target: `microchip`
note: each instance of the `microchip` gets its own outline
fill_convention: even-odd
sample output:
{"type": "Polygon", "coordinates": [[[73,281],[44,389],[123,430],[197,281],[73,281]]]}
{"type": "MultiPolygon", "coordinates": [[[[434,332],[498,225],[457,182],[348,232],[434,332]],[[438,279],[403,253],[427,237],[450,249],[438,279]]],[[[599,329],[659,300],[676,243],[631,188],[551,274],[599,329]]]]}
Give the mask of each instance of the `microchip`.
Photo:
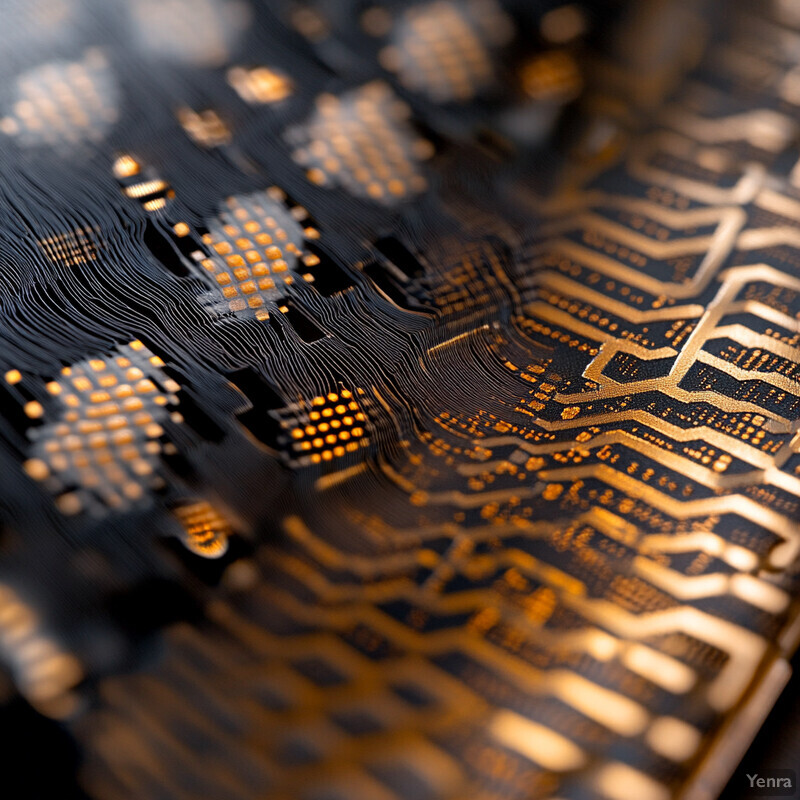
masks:
{"type": "Polygon", "coordinates": [[[370,425],[364,411],[367,406],[364,399],[365,392],[362,388],[354,392],[348,389],[342,389],[337,392],[331,392],[311,398],[309,402],[301,402],[279,412],[281,427],[286,430],[285,443],[290,463],[299,466],[329,462],[368,446],[370,425]]]}
{"type": "Polygon", "coordinates": [[[67,147],[103,138],[119,117],[120,91],[117,80],[105,54],[100,49],[89,49],[80,60],[47,62],[18,76],[14,83],[15,97],[5,116],[0,119],[0,131],[19,140],[24,146],[44,145],[67,147]]]}
{"type": "Polygon", "coordinates": [[[251,315],[258,319],[268,319],[266,304],[283,298],[295,280],[314,280],[306,269],[320,264],[320,258],[304,249],[304,241],[319,237],[315,228],[300,224],[307,216],[302,207],[289,208],[285,203],[286,196],[281,190],[274,188],[268,191],[228,198],[220,215],[208,222],[203,242],[211,252],[206,256],[200,253],[198,266],[207,272],[218,286],[210,293],[211,307],[219,311],[228,310],[239,315],[251,315]]]}
{"type": "Polygon", "coordinates": [[[294,151],[294,159],[306,167],[309,179],[321,185],[340,186],[355,196],[392,206],[425,190],[427,182],[421,170],[421,162],[432,155],[432,144],[416,134],[408,123],[409,109],[384,83],[376,81],[338,97],[328,94],[316,97],[315,111],[305,127],[289,131],[287,138],[299,147],[294,151]]]}
{"type": "Polygon", "coordinates": [[[443,103],[469,101],[496,81],[493,48],[508,41],[513,31],[512,22],[493,0],[470,3],[439,1],[430,3],[414,4],[403,12],[391,28],[389,43],[379,55],[382,65],[397,74],[401,85],[410,90],[423,93],[433,101],[443,103]]]}
{"type": "MultiPolygon", "coordinates": [[[[164,420],[179,421],[177,383],[159,370],[164,363],[136,340],[111,352],[107,356],[95,358],[63,368],[59,376],[45,385],[52,398],[52,413],[45,416],[45,425],[30,430],[33,443],[24,466],[30,476],[45,483],[58,497],[58,507],[64,513],[73,514],[86,507],[122,509],[146,499],[148,487],[161,485],[158,477],[159,455],[163,450],[164,420]]],[[[27,416],[37,418],[45,414],[41,404],[32,400],[26,407],[27,416]]]]}

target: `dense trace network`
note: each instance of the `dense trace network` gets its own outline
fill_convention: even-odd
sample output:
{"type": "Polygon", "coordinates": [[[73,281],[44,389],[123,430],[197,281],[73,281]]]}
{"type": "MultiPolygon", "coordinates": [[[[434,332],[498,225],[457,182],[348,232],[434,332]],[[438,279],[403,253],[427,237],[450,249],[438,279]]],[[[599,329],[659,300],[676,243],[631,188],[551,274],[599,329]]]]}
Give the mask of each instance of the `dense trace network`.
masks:
{"type": "Polygon", "coordinates": [[[12,741],[34,729],[38,768],[8,767],[31,791],[8,797],[80,797],[102,800],[693,800],[715,797],[783,686],[800,629],[800,1],[590,0],[305,0],[6,0],[0,9],[0,693],[12,741]]]}

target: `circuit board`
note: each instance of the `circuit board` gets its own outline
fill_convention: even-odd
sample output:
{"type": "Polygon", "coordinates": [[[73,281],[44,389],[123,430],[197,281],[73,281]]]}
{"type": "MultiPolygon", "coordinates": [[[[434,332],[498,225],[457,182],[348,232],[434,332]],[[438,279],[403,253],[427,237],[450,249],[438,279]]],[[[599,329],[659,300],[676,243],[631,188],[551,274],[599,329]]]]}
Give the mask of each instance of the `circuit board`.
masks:
{"type": "Polygon", "coordinates": [[[800,4],[789,2],[620,2],[433,0],[410,2],[203,0],[11,0],[0,6],[0,600],[0,660],[9,679],[3,693],[51,724],[72,750],[75,795],[100,800],[666,800],[715,798],[786,681],[800,631],[800,78],[800,4]]]}

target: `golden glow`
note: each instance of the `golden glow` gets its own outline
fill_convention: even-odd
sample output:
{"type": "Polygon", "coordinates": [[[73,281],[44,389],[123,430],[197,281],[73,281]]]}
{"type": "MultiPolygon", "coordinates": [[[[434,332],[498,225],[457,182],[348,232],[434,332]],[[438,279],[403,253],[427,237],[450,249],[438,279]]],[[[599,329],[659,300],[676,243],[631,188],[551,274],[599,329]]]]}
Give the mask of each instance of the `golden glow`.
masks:
{"type": "Polygon", "coordinates": [[[586,762],[586,757],[582,750],[566,737],[541,724],[526,718],[507,708],[493,713],[487,728],[488,734],[502,745],[519,753],[545,769],[560,772],[580,769],[586,762]]]}
{"type": "Polygon", "coordinates": [[[239,67],[233,67],[227,71],[228,82],[237,92],[244,101],[253,104],[265,104],[276,103],[286,99],[293,93],[293,87],[291,81],[285,76],[266,67],[257,67],[250,69],[239,67]]]}
{"type": "Polygon", "coordinates": [[[62,649],[57,642],[47,634],[36,611],[24,602],[10,586],[0,584],[0,650],[7,665],[11,667],[17,685],[21,692],[40,713],[57,718],[65,716],[75,709],[74,698],[69,691],[83,678],[83,668],[76,658],[62,649]]]}
{"type": "Polygon", "coordinates": [[[680,762],[692,757],[696,752],[700,744],[701,734],[697,729],[683,721],[672,717],[660,717],[654,721],[648,730],[645,737],[647,743],[654,751],[673,761],[680,762]]]}
{"type": "Polygon", "coordinates": [[[27,416],[33,419],[37,419],[43,416],[44,410],[41,404],[37,401],[29,401],[24,406],[24,411],[27,416]]]}
{"type": "Polygon", "coordinates": [[[131,155],[123,154],[116,159],[112,166],[112,172],[117,179],[129,178],[139,174],[141,166],[131,155]]]}
{"type": "Polygon", "coordinates": [[[184,543],[188,549],[198,555],[212,559],[219,558],[227,552],[231,526],[225,517],[207,501],[198,501],[190,503],[182,504],[173,509],[174,514],[184,528],[184,543]]]}
{"type": "Polygon", "coordinates": [[[687,692],[694,685],[697,676],[693,670],[679,661],[641,644],[631,644],[626,649],[622,658],[622,663],[629,669],[673,693],[680,694],[687,692]]]}
{"type": "Polygon", "coordinates": [[[188,107],[181,107],[176,112],[177,118],[186,133],[197,145],[207,148],[219,147],[228,144],[231,140],[231,130],[214,109],[207,109],[200,112],[196,112],[188,107]]]}
{"type": "Polygon", "coordinates": [[[638,800],[669,800],[671,793],[664,785],[657,782],[640,771],[620,762],[613,762],[603,766],[598,770],[595,781],[597,787],[602,794],[610,800],[630,800],[634,798],[638,800]]]}
{"type": "Polygon", "coordinates": [[[529,60],[521,70],[520,79],[524,92],[534,100],[554,100],[560,102],[565,102],[575,97],[581,90],[583,81],[577,63],[572,55],[565,51],[550,51],[538,55],[529,60]]]}

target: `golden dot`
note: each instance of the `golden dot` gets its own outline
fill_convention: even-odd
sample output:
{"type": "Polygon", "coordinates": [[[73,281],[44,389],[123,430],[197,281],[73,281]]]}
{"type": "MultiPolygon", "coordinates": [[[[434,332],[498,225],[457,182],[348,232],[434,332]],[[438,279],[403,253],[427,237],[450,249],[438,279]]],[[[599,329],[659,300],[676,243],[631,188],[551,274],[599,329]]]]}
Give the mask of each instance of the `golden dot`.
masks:
{"type": "Polygon", "coordinates": [[[6,382],[12,385],[17,383],[22,380],[22,376],[19,370],[13,369],[5,372],[5,378],[6,382]]]}
{"type": "Polygon", "coordinates": [[[142,496],[143,492],[142,488],[137,483],[131,482],[127,482],[123,487],[123,492],[125,496],[132,500],[138,499],[142,496]]]}
{"type": "Polygon", "coordinates": [[[66,515],[70,515],[78,513],[81,509],[81,502],[78,496],[72,493],[62,495],[56,501],[56,505],[61,512],[66,515]]]}
{"type": "Polygon", "coordinates": [[[42,417],[44,410],[41,404],[37,401],[30,401],[24,405],[24,412],[29,418],[36,419],[42,417]]]}
{"type": "Polygon", "coordinates": [[[45,480],[49,475],[49,469],[44,461],[37,459],[30,459],[24,463],[23,468],[28,475],[35,480],[40,481],[45,480]]]}
{"type": "Polygon", "coordinates": [[[563,490],[563,486],[560,484],[548,484],[545,489],[543,493],[543,498],[546,500],[554,500],[560,496],[563,490]]]}
{"type": "Polygon", "coordinates": [[[112,171],[115,177],[122,178],[131,177],[139,173],[140,167],[134,158],[129,155],[121,155],[114,163],[112,167],[112,171]]]}

